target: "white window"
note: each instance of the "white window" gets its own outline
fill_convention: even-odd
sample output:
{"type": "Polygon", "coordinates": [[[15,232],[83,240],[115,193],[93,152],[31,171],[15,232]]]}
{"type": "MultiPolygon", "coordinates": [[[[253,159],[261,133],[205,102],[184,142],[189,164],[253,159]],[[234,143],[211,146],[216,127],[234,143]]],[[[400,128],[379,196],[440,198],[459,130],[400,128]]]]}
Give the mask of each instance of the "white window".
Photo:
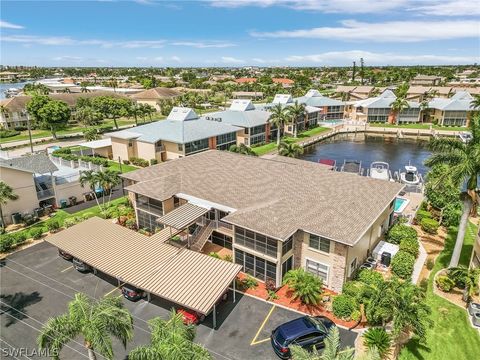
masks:
{"type": "Polygon", "coordinates": [[[353,276],[352,275],[356,269],[357,267],[357,258],[354,258],[350,265],[349,272],[349,276],[353,276]]]}
{"type": "Polygon", "coordinates": [[[326,283],[328,279],[329,266],[318,262],[313,261],[309,259],[306,259],[306,269],[307,271],[316,275],[322,278],[323,282],[326,283]]]}
{"type": "Polygon", "coordinates": [[[309,247],[313,249],[327,253],[330,253],[330,240],[322,237],[316,236],[318,235],[309,234],[309,247]]]}

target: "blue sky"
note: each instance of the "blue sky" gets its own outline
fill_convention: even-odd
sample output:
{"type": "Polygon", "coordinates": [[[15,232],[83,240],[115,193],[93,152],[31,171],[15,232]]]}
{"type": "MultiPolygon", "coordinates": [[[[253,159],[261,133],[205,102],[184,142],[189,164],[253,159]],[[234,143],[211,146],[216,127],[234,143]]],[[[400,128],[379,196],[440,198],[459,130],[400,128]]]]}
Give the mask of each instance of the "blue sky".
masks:
{"type": "Polygon", "coordinates": [[[480,6],[477,0],[247,0],[163,1],[144,0],[132,1],[14,1],[2,0],[0,16],[0,64],[7,65],[69,66],[285,66],[319,66],[348,65],[363,56],[367,65],[462,64],[480,62],[480,6]]]}

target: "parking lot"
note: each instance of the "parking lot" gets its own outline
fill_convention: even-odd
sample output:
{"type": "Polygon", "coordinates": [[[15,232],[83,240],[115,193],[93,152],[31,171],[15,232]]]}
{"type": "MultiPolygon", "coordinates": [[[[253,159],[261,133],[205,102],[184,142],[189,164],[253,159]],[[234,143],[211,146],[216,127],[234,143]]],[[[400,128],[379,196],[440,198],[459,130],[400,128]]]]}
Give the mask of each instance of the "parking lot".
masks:
{"type": "MultiPolygon", "coordinates": [[[[46,243],[42,243],[12,255],[0,263],[0,283],[1,287],[0,302],[1,311],[0,320],[0,349],[30,349],[26,354],[16,354],[10,358],[25,359],[47,358],[33,353],[36,348],[36,339],[42,326],[50,317],[65,313],[67,304],[77,292],[83,292],[92,297],[99,298],[109,295],[120,295],[116,280],[100,273],[96,275],[92,273],[83,274],[74,270],[71,263],[59,257],[56,248],[46,243]]],[[[236,303],[231,302],[233,293],[229,293],[229,299],[217,308],[217,328],[213,330],[211,314],[198,328],[195,341],[204,345],[215,359],[277,359],[270,345],[269,336],[272,330],[280,324],[302,315],[247,296],[237,293],[236,303]]],[[[149,343],[150,337],[147,321],[155,317],[167,318],[173,304],[152,296],[152,302],[142,300],[135,303],[124,299],[125,306],[130,310],[134,318],[135,336],[125,350],[122,345],[114,340],[114,353],[116,359],[125,359],[132,348],[149,343]]],[[[61,359],[79,359],[88,358],[82,343],[82,338],[72,340],[62,351],[61,359]]],[[[352,346],[357,333],[340,329],[343,346],[352,346]]],[[[7,354],[2,350],[2,355],[7,354]]]]}

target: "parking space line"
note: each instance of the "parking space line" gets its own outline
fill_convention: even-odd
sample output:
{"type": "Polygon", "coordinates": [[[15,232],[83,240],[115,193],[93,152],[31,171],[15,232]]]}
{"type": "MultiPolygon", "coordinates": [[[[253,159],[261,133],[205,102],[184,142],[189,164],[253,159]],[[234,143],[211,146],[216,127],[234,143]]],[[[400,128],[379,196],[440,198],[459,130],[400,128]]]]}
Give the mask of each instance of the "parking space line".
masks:
{"type": "Polygon", "coordinates": [[[260,340],[257,340],[258,337],[260,333],[263,329],[269,318],[273,312],[273,311],[276,307],[276,305],[273,305],[272,307],[265,318],[252,341],[250,345],[252,346],[255,345],[265,342],[269,340],[269,338],[260,340]]]}
{"type": "Polygon", "coordinates": [[[124,287],[125,283],[122,283],[122,284],[113,289],[104,295],[104,297],[105,297],[111,294],[122,287],[123,285],[124,287]]]}
{"type": "Polygon", "coordinates": [[[62,270],[61,269],[61,273],[65,272],[71,269],[73,269],[73,266],[69,266],[69,267],[62,270]]]}

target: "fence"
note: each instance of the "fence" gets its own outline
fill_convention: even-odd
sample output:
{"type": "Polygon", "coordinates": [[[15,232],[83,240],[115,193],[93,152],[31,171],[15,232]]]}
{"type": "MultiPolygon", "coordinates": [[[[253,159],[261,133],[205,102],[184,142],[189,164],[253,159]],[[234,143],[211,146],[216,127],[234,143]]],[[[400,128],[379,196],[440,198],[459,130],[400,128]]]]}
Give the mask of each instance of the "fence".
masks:
{"type": "Polygon", "coordinates": [[[90,170],[101,171],[103,170],[103,166],[94,164],[91,162],[85,161],[80,159],[78,160],[66,160],[59,157],[51,156],[50,158],[54,164],[65,167],[69,167],[75,169],[86,169],[90,170]]]}

